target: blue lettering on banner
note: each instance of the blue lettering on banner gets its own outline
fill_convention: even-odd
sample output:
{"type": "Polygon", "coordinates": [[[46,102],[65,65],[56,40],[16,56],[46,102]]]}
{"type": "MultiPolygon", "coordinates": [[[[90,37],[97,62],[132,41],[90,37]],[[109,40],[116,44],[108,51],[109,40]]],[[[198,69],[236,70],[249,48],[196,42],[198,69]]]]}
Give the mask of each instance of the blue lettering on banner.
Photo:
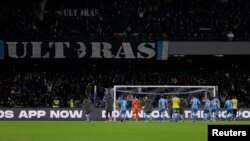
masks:
{"type": "Polygon", "coordinates": [[[157,60],[167,60],[168,58],[168,42],[166,41],[157,41],[157,60]]]}

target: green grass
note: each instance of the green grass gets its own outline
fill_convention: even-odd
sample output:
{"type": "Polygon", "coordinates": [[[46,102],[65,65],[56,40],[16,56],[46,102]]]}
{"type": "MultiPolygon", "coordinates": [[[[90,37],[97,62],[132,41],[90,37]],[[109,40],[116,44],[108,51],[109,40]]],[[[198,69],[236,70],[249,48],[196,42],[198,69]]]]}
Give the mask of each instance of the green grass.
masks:
{"type": "Polygon", "coordinates": [[[209,123],[211,122],[198,121],[194,122],[188,121],[175,123],[154,121],[149,123],[145,123],[144,121],[139,122],[127,121],[125,123],[115,122],[95,121],[88,123],[81,121],[0,121],[0,141],[185,141],[207,141],[207,124],[249,124],[250,121],[241,121],[227,122],[223,121],[219,123],[215,122],[209,123]]]}

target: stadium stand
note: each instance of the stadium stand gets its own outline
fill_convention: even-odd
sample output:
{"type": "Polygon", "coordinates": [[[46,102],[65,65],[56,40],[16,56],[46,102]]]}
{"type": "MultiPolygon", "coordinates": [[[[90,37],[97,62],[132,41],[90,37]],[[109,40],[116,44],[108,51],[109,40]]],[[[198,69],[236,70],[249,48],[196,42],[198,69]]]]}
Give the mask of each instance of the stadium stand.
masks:
{"type": "MultiPolygon", "coordinates": [[[[148,41],[158,39],[173,41],[250,41],[250,1],[246,0],[216,0],[212,1],[200,0],[110,0],[106,1],[100,0],[41,0],[37,1],[31,0],[0,0],[0,39],[13,38],[18,39],[23,38],[27,39],[32,38],[80,38],[86,40],[98,40],[109,39],[130,41],[137,40],[144,40],[148,41]]],[[[81,101],[87,94],[91,93],[93,101],[93,89],[94,85],[110,88],[117,84],[130,85],[157,85],[161,84],[184,85],[218,85],[220,95],[222,100],[228,95],[237,94],[240,103],[240,107],[250,107],[250,77],[248,65],[225,64],[228,60],[221,61],[220,64],[213,63],[209,65],[204,62],[194,65],[192,59],[186,58],[180,62],[176,59],[167,63],[154,61],[145,63],[138,60],[134,62],[122,62],[102,61],[104,62],[93,61],[82,63],[72,61],[60,62],[49,60],[46,62],[39,61],[34,63],[32,60],[20,61],[0,61],[0,107],[52,107],[52,102],[55,96],[59,97],[61,107],[68,107],[68,102],[72,97],[76,100],[81,101]],[[183,64],[176,67],[176,62],[183,64]]],[[[102,106],[103,93],[99,92],[95,100],[99,101],[97,107],[102,106]]],[[[245,60],[250,58],[243,58],[238,62],[246,62],[245,60]]],[[[218,60],[212,60],[212,62],[218,62],[218,60]]]]}
{"type": "Polygon", "coordinates": [[[101,0],[75,0],[71,1],[63,0],[57,1],[43,0],[39,1],[25,0],[21,1],[15,0],[9,1],[1,1],[0,8],[0,36],[17,36],[22,37],[26,36],[51,37],[63,38],[64,37],[80,37],[92,40],[103,38],[112,38],[126,40],[139,40],[160,39],[177,40],[223,41],[227,40],[240,41],[249,41],[250,37],[249,19],[250,15],[249,6],[250,8],[250,2],[246,0],[214,0],[213,2],[200,0],[191,0],[187,1],[183,0],[122,0],[124,1],[116,0],[103,1],[101,0]],[[77,9],[79,11],[73,11],[77,9]]]}
{"type": "MultiPolygon", "coordinates": [[[[200,85],[218,85],[219,89],[219,95],[222,102],[229,95],[237,95],[240,107],[248,107],[250,98],[249,94],[250,90],[250,73],[248,66],[240,64],[234,64],[226,63],[228,59],[211,58],[203,61],[208,63],[203,63],[188,58],[190,59],[173,59],[167,62],[160,62],[152,61],[145,64],[141,62],[113,61],[94,61],[91,63],[83,63],[79,61],[70,61],[65,63],[65,61],[48,61],[45,63],[37,63],[24,61],[5,64],[2,61],[1,66],[5,66],[5,68],[1,67],[0,82],[0,107],[51,107],[55,96],[59,97],[60,101],[60,107],[69,107],[68,102],[71,98],[77,101],[81,101],[90,91],[91,99],[96,102],[96,107],[101,107],[103,102],[104,90],[99,90],[94,100],[93,93],[94,85],[107,88],[111,88],[115,85],[200,85]]],[[[243,58],[241,62],[244,62],[247,58],[243,58]]]]}

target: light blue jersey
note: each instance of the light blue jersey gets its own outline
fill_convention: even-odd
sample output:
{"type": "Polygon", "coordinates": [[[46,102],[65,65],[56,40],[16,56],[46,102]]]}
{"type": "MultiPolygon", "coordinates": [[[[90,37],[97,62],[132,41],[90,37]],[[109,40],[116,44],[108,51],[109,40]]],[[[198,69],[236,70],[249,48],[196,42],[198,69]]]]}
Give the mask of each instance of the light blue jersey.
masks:
{"type": "Polygon", "coordinates": [[[123,122],[126,118],[127,102],[127,101],[123,99],[119,101],[120,107],[120,112],[121,122],[123,122]]]}
{"type": "Polygon", "coordinates": [[[167,106],[167,99],[161,98],[159,101],[159,109],[162,110],[166,110],[167,106]]]}
{"type": "Polygon", "coordinates": [[[166,120],[167,117],[166,116],[164,113],[166,112],[167,104],[167,102],[168,100],[164,98],[160,98],[159,101],[159,107],[160,119],[162,120],[166,120]]]}
{"type": "Polygon", "coordinates": [[[119,104],[120,106],[122,99],[120,96],[117,100],[117,104],[119,104]]]}
{"type": "Polygon", "coordinates": [[[210,114],[211,102],[209,99],[206,99],[202,101],[205,103],[204,108],[204,120],[208,120],[210,116],[209,112],[210,114]]]}
{"type": "Polygon", "coordinates": [[[228,99],[228,100],[225,101],[224,106],[226,109],[227,117],[226,115],[226,120],[232,120],[233,118],[232,114],[233,116],[233,102],[232,101],[228,99]]]}
{"type": "Polygon", "coordinates": [[[220,100],[218,98],[214,98],[214,99],[217,104],[217,109],[220,109],[220,100]]]}
{"type": "Polygon", "coordinates": [[[190,101],[192,113],[192,119],[194,122],[197,118],[198,106],[200,104],[200,100],[197,98],[195,97],[190,100],[190,101]]]}
{"type": "Polygon", "coordinates": [[[126,100],[122,100],[120,101],[121,111],[126,111],[127,109],[127,101],[126,100]]]}
{"type": "Polygon", "coordinates": [[[204,110],[210,110],[211,104],[210,100],[209,99],[205,99],[207,100],[204,100],[205,105],[204,106],[204,110]]]}
{"type": "Polygon", "coordinates": [[[216,99],[213,99],[211,102],[211,106],[212,112],[216,112],[218,108],[218,105],[216,99]]]}
{"type": "Polygon", "coordinates": [[[229,109],[233,109],[233,104],[231,100],[226,100],[225,103],[224,107],[228,110],[229,109]]]}
{"type": "Polygon", "coordinates": [[[191,108],[192,109],[198,109],[198,105],[200,104],[200,100],[197,98],[195,97],[190,100],[191,108]]]}

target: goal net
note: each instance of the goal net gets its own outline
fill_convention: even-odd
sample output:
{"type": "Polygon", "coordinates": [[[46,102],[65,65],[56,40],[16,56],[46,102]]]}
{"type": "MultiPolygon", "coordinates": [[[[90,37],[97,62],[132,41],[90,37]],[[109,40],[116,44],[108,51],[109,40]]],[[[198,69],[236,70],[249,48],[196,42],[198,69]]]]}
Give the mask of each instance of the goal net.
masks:
{"type": "MultiPolygon", "coordinates": [[[[113,88],[114,107],[114,112],[119,114],[119,106],[117,102],[117,101],[123,97],[125,97],[127,102],[128,102],[127,114],[127,118],[131,118],[131,102],[133,98],[134,94],[135,95],[142,101],[144,100],[145,96],[150,97],[150,98],[153,102],[153,107],[156,108],[158,107],[158,102],[160,98],[162,95],[168,99],[170,99],[173,95],[177,95],[180,99],[183,99],[189,103],[189,101],[192,97],[192,95],[194,95],[201,100],[205,98],[210,98],[214,96],[216,96],[217,86],[186,86],[166,85],[155,85],[151,86],[141,85],[115,85],[113,88]]],[[[114,120],[119,117],[116,113],[117,116],[113,116],[114,120]]],[[[143,110],[142,113],[141,115],[143,115],[143,110]]]]}

